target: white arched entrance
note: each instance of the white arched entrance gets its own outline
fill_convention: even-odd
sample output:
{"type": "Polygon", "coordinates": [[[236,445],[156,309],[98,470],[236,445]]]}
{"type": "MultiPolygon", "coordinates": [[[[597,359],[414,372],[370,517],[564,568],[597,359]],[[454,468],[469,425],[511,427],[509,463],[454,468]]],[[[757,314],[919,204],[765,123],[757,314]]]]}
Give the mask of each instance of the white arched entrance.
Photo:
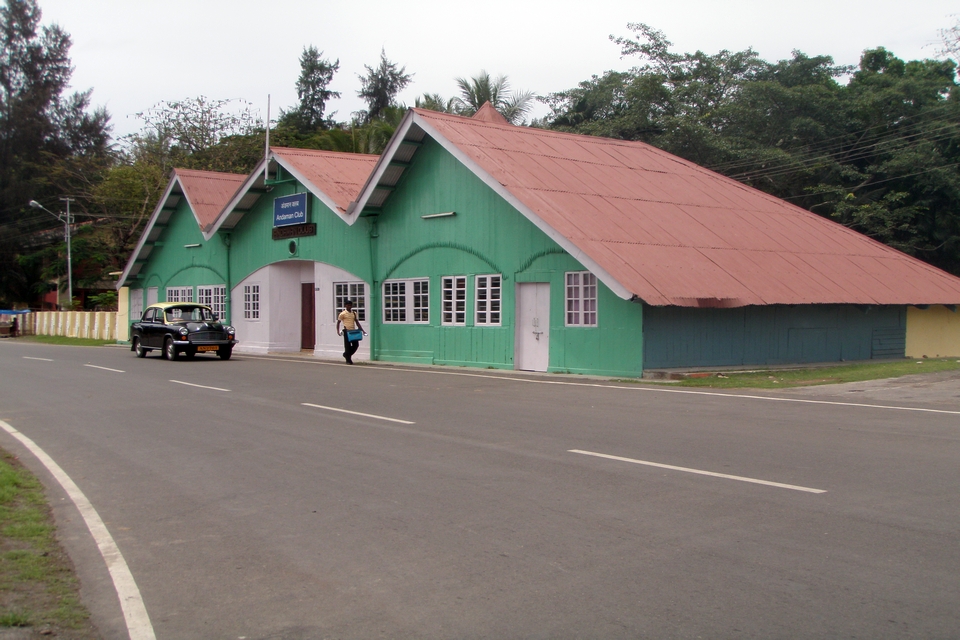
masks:
{"type": "MultiPolygon", "coordinates": [[[[361,321],[365,330],[371,331],[372,326],[366,315],[370,305],[370,284],[344,270],[326,263],[300,260],[288,260],[269,265],[257,270],[233,287],[231,294],[231,317],[240,341],[236,349],[237,353],[287,353],[307,351],[318,357],[339,359],[343,351],[342,339],[336,332],[337,303],[348,296],[354,299],[358,310],[362,310],[361,321]]],[[[369,339],[364,339],[354,359],[369,359],[369,339]]]]}

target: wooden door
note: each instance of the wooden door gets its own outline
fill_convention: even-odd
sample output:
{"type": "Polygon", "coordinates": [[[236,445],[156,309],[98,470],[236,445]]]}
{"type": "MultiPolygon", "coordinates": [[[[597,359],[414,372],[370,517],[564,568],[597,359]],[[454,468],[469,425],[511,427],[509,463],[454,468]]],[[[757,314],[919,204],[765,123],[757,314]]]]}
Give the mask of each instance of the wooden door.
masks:
{"type": "Polygon", "coordinates": [[[315,347],[316,329],[315,300],[315,283],[301,283],[301,349],[313,350],[315,347]]]}

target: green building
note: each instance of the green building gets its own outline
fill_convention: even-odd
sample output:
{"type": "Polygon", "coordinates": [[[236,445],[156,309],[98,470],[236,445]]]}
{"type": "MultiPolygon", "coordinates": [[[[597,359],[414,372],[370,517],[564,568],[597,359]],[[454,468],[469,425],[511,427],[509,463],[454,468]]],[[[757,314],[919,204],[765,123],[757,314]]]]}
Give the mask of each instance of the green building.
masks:
{"type": "Polygon", "coordinates": [[[369,334],[356,357],[402,362],[633,376],[651,368],[854,360],[904,356],[908,305],[954,305],[960,302],[960,280],[834,223],[642,143],[620,141],[511,126],[488,105],[471,118],[410,109],[382,157],[275,148],[250,176],[176,172],[119,284],[130,287],[131,316],[153,299],[223,300],[219,312],[238,329],[238,353],[306,351],[321,357],[338,357],[343,348],[334,326],[345,299],[352,299],[369,334]]]}

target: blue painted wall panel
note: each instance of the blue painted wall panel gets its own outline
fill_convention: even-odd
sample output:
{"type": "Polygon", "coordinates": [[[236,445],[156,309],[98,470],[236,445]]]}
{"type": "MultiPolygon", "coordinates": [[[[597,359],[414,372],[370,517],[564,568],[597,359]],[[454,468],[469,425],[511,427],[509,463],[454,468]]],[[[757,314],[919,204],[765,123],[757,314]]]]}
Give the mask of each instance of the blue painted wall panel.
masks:
{"type": "Polygon", "coordinates": [[[730,309],[695,309],[675,307],[644,307],[644,369],[675,367],[776,364],[862,360],[874,358],[904,357],[904,344],[906,328],[906,307],[867,307],[852,305],[772,305],[763,307],[755,306],[730,309]]]}

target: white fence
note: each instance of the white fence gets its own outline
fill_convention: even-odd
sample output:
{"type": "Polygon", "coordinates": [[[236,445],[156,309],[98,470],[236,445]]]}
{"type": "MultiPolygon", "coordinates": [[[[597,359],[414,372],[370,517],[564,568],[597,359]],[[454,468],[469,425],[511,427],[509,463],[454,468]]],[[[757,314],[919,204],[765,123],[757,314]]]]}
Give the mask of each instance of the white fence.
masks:
{"type": "Polygon", "coordinates": [[[38,335],[53,335],[77,338],[84,338],[106,340],[117,340],[117,312],[94,312],[50,311],[48,312],[36,312],[20,316],[20,326],[26,329],[25,333],[32,333],[38,335]]]}

